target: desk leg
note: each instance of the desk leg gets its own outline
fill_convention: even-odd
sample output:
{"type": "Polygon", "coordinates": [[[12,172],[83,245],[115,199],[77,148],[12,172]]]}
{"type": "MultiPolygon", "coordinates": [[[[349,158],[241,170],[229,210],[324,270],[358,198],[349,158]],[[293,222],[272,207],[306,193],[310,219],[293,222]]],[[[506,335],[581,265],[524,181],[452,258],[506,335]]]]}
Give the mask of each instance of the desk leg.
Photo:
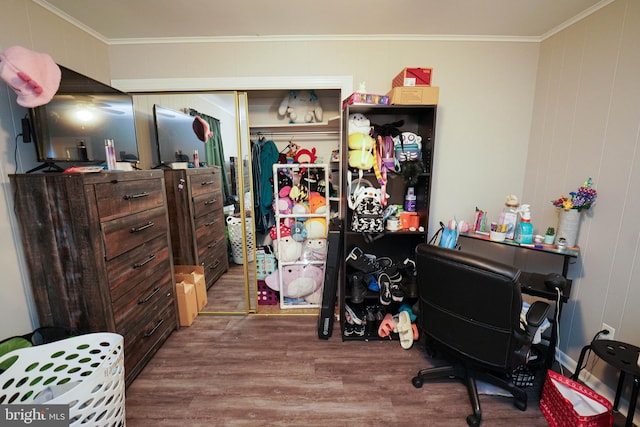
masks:
{"type": "Polygon", "coordinates": [[[625,376],[625,372],[624,371],[620,371],[619,375],[619,379],[613,406],[613,411],[618,411],[621,395],[624,383],[625,376]]]}
{"type": "Polygon", "coordinates": [[[633,427],[633,421],[638,394],[640,387],[640,377],[634,376],[634,378],[631,398],[630,399],[628,412],[625,427],[633,427]]]}
{"type": "Polygon", "coordinates": [[[570,257],[565,255],[563,258],[563,263],[562,276],[566,278],[567,278],[569,265],[570,257]]]}

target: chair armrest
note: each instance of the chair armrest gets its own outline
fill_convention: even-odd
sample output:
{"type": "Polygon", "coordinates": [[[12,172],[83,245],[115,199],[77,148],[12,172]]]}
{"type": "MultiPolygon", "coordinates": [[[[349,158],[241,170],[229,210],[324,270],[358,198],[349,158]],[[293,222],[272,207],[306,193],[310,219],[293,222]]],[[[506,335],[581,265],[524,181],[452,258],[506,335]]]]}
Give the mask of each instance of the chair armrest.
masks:
{"type": "Polygon", "coordinates": [[[542,324],[546,317],[550,307],[548,303],[541,301],[535,301],[530,307],[526,315],[526,319],[527,325],[537,328],[542,324]]]}

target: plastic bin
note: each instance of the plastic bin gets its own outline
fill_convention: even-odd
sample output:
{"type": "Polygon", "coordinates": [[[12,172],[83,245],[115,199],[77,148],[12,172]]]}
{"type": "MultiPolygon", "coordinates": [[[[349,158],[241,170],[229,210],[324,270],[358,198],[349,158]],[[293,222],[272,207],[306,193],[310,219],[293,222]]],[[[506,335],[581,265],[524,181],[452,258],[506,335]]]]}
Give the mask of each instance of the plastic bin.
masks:
{"type": "MultiPolygon", "coordinates": [[[[227,219],[227,225],[233,260],[237,264],[244,264],[244,248],[245,244],[242,239],[241,217],[229,216],[227,219]]],[[[253,262],[253,251],[248,249],[253,248],[252,218],[249,217],[245,219],[246,246],[248,250],[248,261],[253,262]]]]}
{"type": "Polygon", "coordinates": [[[48,344],[20,349],[10,352],[0,358],[0,363],[7,361],[12,363],[0,376],[0,404],[62,404],[69,405],[69,426],[99,427],[124,426],[126,422],[125,411],[125,389],[123,336],[112,333],[93,333],[65,339],[48,344]]]}

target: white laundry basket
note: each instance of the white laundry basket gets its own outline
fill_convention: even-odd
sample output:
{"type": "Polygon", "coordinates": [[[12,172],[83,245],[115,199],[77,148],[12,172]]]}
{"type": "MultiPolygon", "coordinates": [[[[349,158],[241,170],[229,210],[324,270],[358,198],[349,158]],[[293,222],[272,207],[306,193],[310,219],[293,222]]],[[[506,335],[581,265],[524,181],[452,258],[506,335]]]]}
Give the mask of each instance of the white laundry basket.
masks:
{"type": "MultiPolygon", "coordinates": [[[[234,263],[239,264],[244,264],[244,248],[245,244],[242,239],[242,228],[241,226],[242,222],[240,217],[229,216],[227,219],[227,224],[233,259],[234,263]]],[[[253,261],[253,251],[249,249],[253,248],[252,218],[248,216],[245,220],[246,245],[248,254],[249,262],[253,261]]]]}
{"type": "Polygon", "coordinates": [[[113,333],[93,333],[65,339],[47,344],[15,350],[6,354],[0,358],[0,362],[12,361],[11,366],[0,375],[0,404],[18,404],[23,405],[43,403],[69,405],[69,426],[98,427],[112,427],[125,426],[125,389],[123,336],[113,333]]]}

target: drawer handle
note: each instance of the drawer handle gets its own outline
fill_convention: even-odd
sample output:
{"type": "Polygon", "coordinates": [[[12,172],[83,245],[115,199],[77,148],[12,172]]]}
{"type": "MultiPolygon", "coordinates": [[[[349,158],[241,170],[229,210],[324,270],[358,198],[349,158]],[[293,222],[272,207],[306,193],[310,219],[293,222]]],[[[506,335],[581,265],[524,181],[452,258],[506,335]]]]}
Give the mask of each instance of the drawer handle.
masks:
{"type": "Polygon", "coordinates": [[[150,196],[148,192],[144,192],[142,193],[135,194],[129,195],[124,195],[123,198],[125,200],[131,200],[146,197],[150,196]]]}
{"type": "Polygon", "coordinates": [[[207,205],[214,204],[217,202],[217,199],[214,198],[214,199],[207,201],[204,202],[205,206],[207,205]]]}
{"type": "Polygon", "coordinates": [[[144,334],[145,339],[146,338],[152,336],[156,331],[162,324],[164,321],[164,319],[160,319],[154,327],[148,332],[144,334]]]}
{"type": "Polygon", "coordinates": [[[217,224],[218,222],[219,221],[216,220],[206,223],[205,224],[206,227],[209,226],[217,224]]]}
{"type": "Polygon", "coordinates": [[[146,224],[142,226],[138,227],[133,227],[130,229],[130,233],[134,233],[142,231],[146,229],[154,226],[154,223],[150,221],[146,224]]]}
{"type": "Polygon", "coordinates": [[[151,294],[146,297],[139,300],[138,299],[138,304],[143,304],[147,302],[157,294],[160,290],[159,286],[158,288],[157,286],[152,292],[151,294]]]}
{"type": "Polygon", "coordinates": [[[212,185],[216,182],[214,181],[205,181],[200,184],[203,186],[212,185]]]}
{"type": "Polygon", "coordinates": [[[156,256],[155,254],[151,254],[147,259],[142,262],[133,264],[133,268],[136,269],[141,267],[150,262],[156,258],[156,256]]]}
{"type": "Polygon", "coordinates": [[[220,266],[221,261],[218,259],[211,268],[211,269],[215,269],[219,264],[220,266]]]}
{"type": "Polygon", "coordinates": [[[221,240],[217,239],[209,245],[206,247],[209,249],[216,247],[219,243],[220,241],[221,240]]]}

